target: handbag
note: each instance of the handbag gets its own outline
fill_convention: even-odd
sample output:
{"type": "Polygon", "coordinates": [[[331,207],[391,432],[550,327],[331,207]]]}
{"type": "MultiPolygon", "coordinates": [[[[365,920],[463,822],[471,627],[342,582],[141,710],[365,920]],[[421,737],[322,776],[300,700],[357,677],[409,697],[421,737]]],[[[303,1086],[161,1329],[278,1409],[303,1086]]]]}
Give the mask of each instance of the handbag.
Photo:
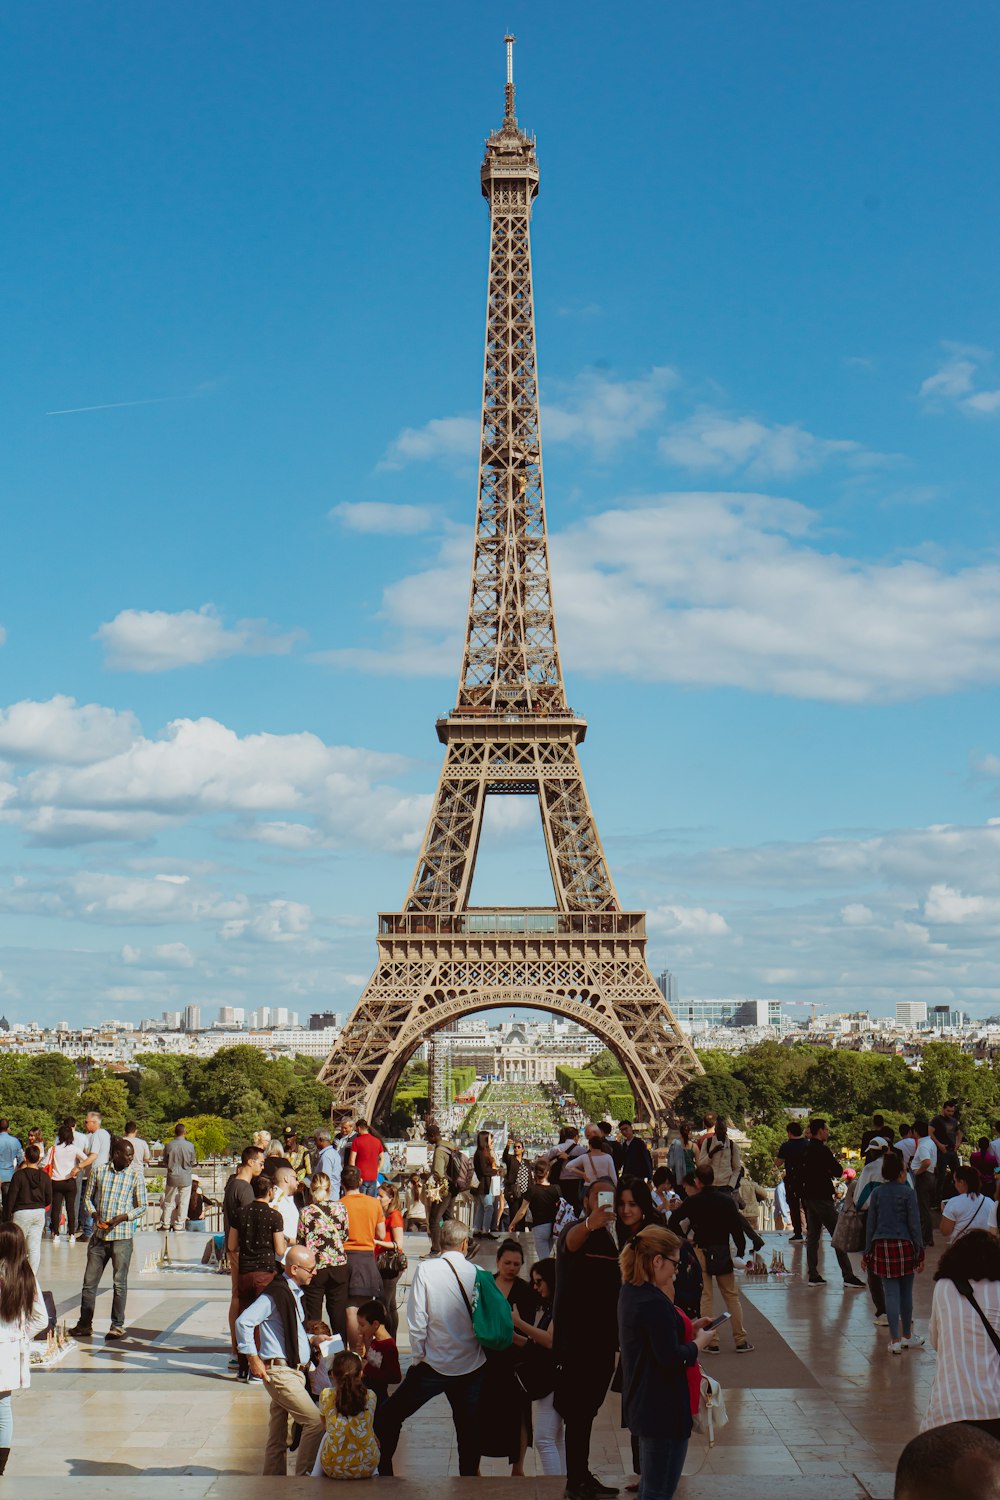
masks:
{"type": "Polygon", "coordinates": [[[714,1445],[716,1429],[726,1425],[728,1421],[724,1392],[720,1384],[712,1377],[702,1372],[701,1379],[699,1409],[692,1419],[693,1430],[707,1436],[710,1447],[714,1445]]]}
{"type": "Polygon", "coordinates": [[[553,1240],[557,1240],[564,1229],[569,1225],[577,1221],[577,1215],[573,1206],[567,1198],[561,1198],[553,1225],[553,1240]]]}
{"type": "Polygon", "coordinates": [[[408,1269],[408,1259],[406,1253],[395,1245],[392,1249],[382,1252],[378,1258],[378,1268],[382,1279],[393,1279],[403,1274],[408,1269]]]}
{"type": "Polygon", "coordinates": [[[477,1342],[484,1348],[490,1350],[503,1350],[512,1347],[514,1333],[511,1307],[491,1276],[480,1267],[475,1268],[476,1283],[472,1302],[469,1297],[454,1265],[446,1260],[458,1284],[461,1295],[469,1313],[477,1342]]]}
{"type": "Polygon", "coordinates": [[[864,1249],[866,1240],[866,1225],[863,1212],[855,1207],[854,1200],[856,1181],[852,1181],[849,1185],[831,1237],[831,1243],[834,1249],[847,1253],[857,1252],[864,1249]]]}

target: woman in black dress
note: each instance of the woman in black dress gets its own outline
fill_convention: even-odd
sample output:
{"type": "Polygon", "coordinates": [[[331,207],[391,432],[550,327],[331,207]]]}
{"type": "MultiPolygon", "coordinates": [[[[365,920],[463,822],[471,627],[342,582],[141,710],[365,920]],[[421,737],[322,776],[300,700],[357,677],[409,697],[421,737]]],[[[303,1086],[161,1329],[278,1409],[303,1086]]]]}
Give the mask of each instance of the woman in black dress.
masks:
{"type": "Polygon", "coordinates": [[[493,1190],[494,1181],[500,1174],[500,1168],[495,1155],[492,1132],[480,1131],[477,1136],[477,1147],[472,1160],[477,1181],[473,1193],[475,1204],[473,1230],[475,1239],[495,1238],[493,1231],[496,1203],[493,1190]]]}
{"type": "MultiPolygon", "coordinates": [[[[505,1458],[512,1464],[511,1476],[523,1476],[526,1448],[532,1442],[531,1401],[518,1375],[526,1341],[524,1335],[515,1333],[513,1346],[503,1351],[486,1351],[486,1364],[480,1404],[480,1419],[483,1455],[505,1458]]],[[[538,1296],[520,1275],[523,1265],[523,1249],[515,1240],[506,1239],[498,1247],[495,1280],[516,1314],[526,1322],[533,1323],[538,1309],[538,1296]]]]}

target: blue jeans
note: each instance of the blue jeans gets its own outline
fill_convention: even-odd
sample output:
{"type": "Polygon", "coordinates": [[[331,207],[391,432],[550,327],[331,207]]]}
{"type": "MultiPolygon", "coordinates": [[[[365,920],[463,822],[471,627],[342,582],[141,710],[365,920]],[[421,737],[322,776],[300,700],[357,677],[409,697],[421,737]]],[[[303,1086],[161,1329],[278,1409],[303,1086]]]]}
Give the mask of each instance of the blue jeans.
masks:
{"type": "Polygon", "coordinates": [[[13,1431],[13,1422],[11,1400],[11,1392],[0,1393],[0,1448],[8,1448],[12,1447],[13,1431]]]}
{"type": "Polygon", "coordinates": [[[640,1479],[637,1500],[670,1500],[675,1495],[682,1473],[688,1446],[688,1439],[681,1440],[666,1438],[639,1438],[640,1462],[640,1479]]]}
{"type": "Polygon", "coordinates": [[[81,1176],[77,1178],[78,1190],[76,1205],[76,1213],[77,1233],[89,1238],[93,1233],[94,1223],[93,1215],[85,1209],[84,1202],[90,1179],[81,1176]]]}
{"type": "Polygon", "coordinates": [[[910,1274],[899,1278],[882,1278],[886,1313],[889,1324],[891,1339],[896,1342],[900,1337],[902,1327],[902,1337],[908,1337],[912,1334],[913,1289],[914,1275],[910,1274]]]}
{"type": "Polygon", "coordinates": [[[373,1197],[377,1195],[378,1184],[376,1179],[375,1181],[361,1181],[360,1190],[363,1194],[373,1197]]]}
{"type": "Polygon", "coordinates": [[[494,1213],[494,1199],[492,1193],[476,1197],[473,1229],[473,1233],[492,1233],[494,1213]]]}
{"type": "Polygon", "coordinates": [[[80,1322],[85,1328],[92,1325],[98,1288],[107,1263],[111,1261],[113,1273],[113,1292],[111,1322],[112,1327],[123,1327],[124,1323],[127,1292],[128,1272],[133,1250],[133,1240],[104,1240],[90,1239],[81,1298],[80,1322]]]}
{"type": "Polygon", "coordinates": [[[480,1461],[479,1408],[484,1366],[461,1376],[445,1376],[424,1362],[409,1366],[403,1381],[376,1412],[374,1429],[380,1445],[379,1474],[391,1476],[393,1472],[392,1462],[403,1423],[437,1395],[444,1393],[450,1405],[456,1433],[460,1476],[476,1476],[480,1461]]]}

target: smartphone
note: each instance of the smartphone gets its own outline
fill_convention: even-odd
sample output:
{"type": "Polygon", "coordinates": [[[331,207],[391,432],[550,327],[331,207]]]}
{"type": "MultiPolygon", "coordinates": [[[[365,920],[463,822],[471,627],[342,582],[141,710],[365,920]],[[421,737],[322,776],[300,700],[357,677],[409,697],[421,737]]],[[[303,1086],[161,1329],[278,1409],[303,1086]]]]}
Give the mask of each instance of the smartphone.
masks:
{"type": "Polygon", "coordinates": [[[717,1328],[726,1321],[731,1318],[731,1312],[725,1311],[710,1321],[707,1326],[707,1330],[713,1330],[717,1328]]]}
{"type": "Polygon", "coordinates": [[[604,1210],[613,1211],[615,1204],[615,1195],[613,1190],[600,1190],[598,1196],[598,1208],[604,1210]]]}

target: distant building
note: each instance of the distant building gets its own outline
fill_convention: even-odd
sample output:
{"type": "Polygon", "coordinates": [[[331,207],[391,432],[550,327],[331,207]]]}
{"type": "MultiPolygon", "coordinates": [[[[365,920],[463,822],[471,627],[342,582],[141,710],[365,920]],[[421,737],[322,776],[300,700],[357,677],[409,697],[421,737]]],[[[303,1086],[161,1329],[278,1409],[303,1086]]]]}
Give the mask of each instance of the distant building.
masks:
{"type": "Polygon", "coordinates": [[[940,1029],[960,1029],[965,1023],[965,1014],[960,1011],[954,1010],[948,1005],[933,1006],[930,1017],[931,1022],[934,1027],[940,1029]]]}
{"type": "Polygon", "coordinates": [[[245,1008],[225,1005],[219,1007],[216,1025],[223,1026],[243,1026],[245,1019],[245,1008]]]}
{"type": "Polygon", "coordinates": [[[185,1007],[183,1013],[183,1018],[182,1027],[185,1032],[196,1032],[201,1030],[201,1010],[200,1006],[191,1004],[185,1007]]]}
{"type": "Polygon", "coordinates": [[[316,1031],[328,1028],[340,1028],[340,1013],[326,1012],[312,1013],[309,1018],[308,1027],[309,1031],[316,1031]]]}
{"type": "Polygon", "coordinates": [[[667,1004],[675,1014],[678,1000],[677,977],[668,970],[664,970],[658,977],[656,982],[667,1004]]]}
{"type": "Polygon", "coordinates": [[[903,1027],[914,1027],[926,1024],[927,1020],[927,1004],[923,1001],[897,1001],[895,1009],[896,1013],[896,1025],[903,1027]]]}
{"type": "Polygon", "coordinates": [[[166,1030],[180,1030],[182,1022],[182,1014],[178,1011],[164,1011],[162,1014],[162,1028],[166,1030]]]}
{"type": "Polygon", "coordinates": [[[671,1002],[671,1007],[680,1026],[686,1031],[693,1032],[718,1027],[741,1028],[772,1028],[780,1031],[784,1024],[779,1000],[720,999],[671,1002]]]}

